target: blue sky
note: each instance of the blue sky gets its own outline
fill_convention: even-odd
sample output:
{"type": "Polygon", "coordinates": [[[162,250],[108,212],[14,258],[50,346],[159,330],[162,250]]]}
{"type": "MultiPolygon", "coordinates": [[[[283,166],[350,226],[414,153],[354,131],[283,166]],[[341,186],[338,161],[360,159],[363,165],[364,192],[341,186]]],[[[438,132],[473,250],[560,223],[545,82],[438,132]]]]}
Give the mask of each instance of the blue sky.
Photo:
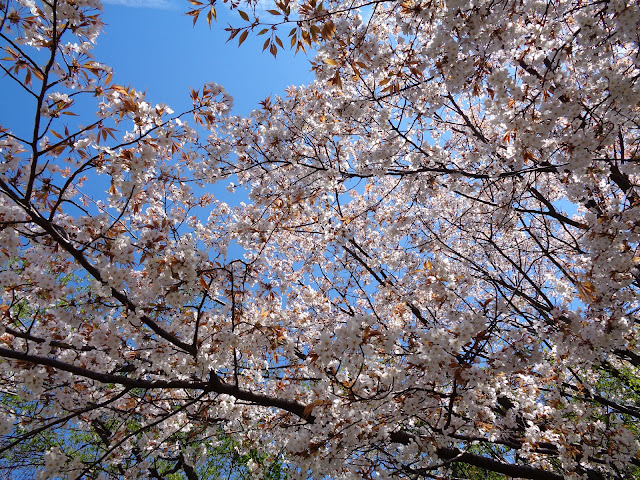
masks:
{"type": "MultiPolygon", "coordinates": [[[[245,115],[258,106],[258,102],[270,95],[283,94],[286,86],[307,83],[313,79],[307,57],[301,53],[295,56],[289,51],[280,52],[276,61],[268,52],[262,52],[264,37],[260,38],[250,35],[240,48],[236,41],[225,43],[228,36],[224,29],[231,17],[235,26],[245,23],[236,16],[232,17],[221,5],[218,12],[218,21],[210,30],[203,18],[194,28],[191,18],[184,14],[192,6],[185,0],[107,0],[102,18],[106,25],[93,52],[95,59],[114,68],[114,81],[146,92],[149,103],[166,103],[177,113],[190,108],[189,88],[200,89],[205,82],[219,82],[234,98],[234,113],[245,115]]],[[[0,124],[17,133],[32,129],[34,102],[17,87],[11,79],[0,75],[0,88],[2,99],[0,106],[0,124]]],[[[78,122],[87,123],[91,118],[84,118],[89,112],[82,112],[78,122]]]]}
{"type": "MultiPolygon", "coordinates": [[[[185,0],[110,0],[104,7],[105,33],[98,38],[98,44],[94,52],[97,60],[112,66],[115,71],[114,80],[147,91],[150,102],[165,102],[177,112],[190,107],[189,86],[198,89],[206,82],[212,81],[223,85],[235,100],[235,113],[246,114],[258,106],[258,102],[271,94],[283,93],[288,85],[307,83],[312,79],[307,58],[302,53],[295,56],[290,52],[279,52],[277,60],[262,50],[263,39],[251,35],[241,47],[237,47],[237,39],[225,44],[228,34],[223,29],[228,26],[230,16],[221,5],[218,12],[218,21],[210,30],[203,17],[194,28],[191,18],[183,14],[192,6],[185,0]]],[[[237,25],[245,23],[234,15],[233,24],[237,25]]]]}

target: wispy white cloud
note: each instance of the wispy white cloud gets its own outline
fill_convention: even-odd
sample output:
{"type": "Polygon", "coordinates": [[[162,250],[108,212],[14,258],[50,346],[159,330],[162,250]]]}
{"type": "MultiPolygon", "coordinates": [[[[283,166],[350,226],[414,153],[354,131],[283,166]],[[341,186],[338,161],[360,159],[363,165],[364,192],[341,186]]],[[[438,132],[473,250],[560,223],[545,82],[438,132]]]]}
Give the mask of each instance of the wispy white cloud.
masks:
{"type": "Polygon", "coordinates": [[[134,8],[147,8],[168,10],[172,10],[178,8],[174,0],[103,0],[104,4],[119,5],[134,8]]]}

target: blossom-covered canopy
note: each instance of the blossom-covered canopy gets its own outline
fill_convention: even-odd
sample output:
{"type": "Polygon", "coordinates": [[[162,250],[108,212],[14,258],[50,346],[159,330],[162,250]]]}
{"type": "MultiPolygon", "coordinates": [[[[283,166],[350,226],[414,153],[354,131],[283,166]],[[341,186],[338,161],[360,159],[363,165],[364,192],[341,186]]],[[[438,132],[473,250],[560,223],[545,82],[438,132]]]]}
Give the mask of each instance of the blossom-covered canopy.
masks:
{"type": "MultiPolygon", "coordinates": [[[[7,0],[0,4],[1,69],[32,99],[33,126],[24,138],[10,124],[0,125],[0,436],[0,468],[36,472],[40,478],[206,478],[222,442],[234,442],[231,451],[245,455],[239,475],[286,477],[352,479],[477,478],[485,472],[528,479],[625,479],[640,476],[638,421],[640,417],[639,277],[640,201],[640,7],[636,1],[407,0],[278,2],[265,12],[250,4],[228,3],[239,19],[228,33],[242,44],[249,34],[261,35],[271,55],[288,46],[311,52],[315,81],[264,101],[247,119],[231,115],[231,98],[215,83],[191,91],[193,110],[176,115],[167,105],[150,105],[140,91],[113,83],[110,68],[89,55],[102,25],[98,0],[7,0]],[[96,116],[75,117],[90,104],[96,116]],[[239,196],[220,195],[221,185],[239,196]]],[[[211,23],[221,5],[191,0],[194,22],[202,14],[211,23]]]]}

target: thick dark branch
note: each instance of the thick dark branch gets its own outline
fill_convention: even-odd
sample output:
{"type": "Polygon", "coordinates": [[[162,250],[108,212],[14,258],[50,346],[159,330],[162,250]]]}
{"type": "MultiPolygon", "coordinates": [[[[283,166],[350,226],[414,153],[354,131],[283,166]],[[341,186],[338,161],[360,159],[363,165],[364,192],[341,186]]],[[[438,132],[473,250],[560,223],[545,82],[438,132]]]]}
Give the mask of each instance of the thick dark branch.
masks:
{"type": "Polygon", "coordinates": [[[521,465],[512,464],[496,460],[480,455],[462,451],[456,448],[440,448],[436,451],[441,460],[451,460],[456,463],[464,463],[512,477],[536,480],[564,480],[564,476],[542,469],[521,465]]]}
{"type": "Polygon", "coordinates": [[[152,380],[137,379],[119,375],[98,372],[67,363],[51,358],[34,355],[0,347],[0,357],[8,358],[31,363],[37,365],[47,366],[76,375],[103,383],[113,383],[132,388],[145,388],[149,389],[158,388],[162,388],[205,389],[209,386],[207,382],[197,381],[178,380],[174,381],[152,380]]]}
{"type": "Polygon", "coordinates": [[[582,396],[576,398],[581,398],[582,400],[593,401],[610,408],[617,412],[631,416],[640,419],[640,409],[630,406],[621,405],[600,395],[590,392],[582,384],[580,388],[565,382],[563,386],[573,391],[582,393],[582,396]]]}
{"type": "Polygon", "coordinates": [[[640,356],[634,352],[630,350],[618,349],[614,351],[614,354],[621,358],[623,358],[630,363],[636,367],[640,367],[640,356]]]}
{"type": "Polygon", "coordinates": [[[107,384],[111,383],[121,385],[130,388],[157,389],[177,389],[196,390],[229,395],[239,400],[243,400],[259,406],[278,408],[289,412],[310,423],[314,422],[314,418],[309,412],[305,413],[305,405],[291,400],[281,399],[266,395],[245,390],[235,385],[224,382],[216,375],[212,373],[209,381],[195,380],[149,380],[133,378],[115,374],[98,372],[66,363],[55,359],[34,355],[0,347],[0,357],[22,361],[37,365],[47,366],[79,376],[107,384]]]}
{"type": "MultiPolygon", "coordinates": [[[[496,460],[480,455],[463,451],[456,448],[442,447],[437,450],[437,454],[440,459],[446,461],[453,463],[464,463],[512,477],[536,480],[564,480],[563,476],[543,469],[509,463],[496,460]]],[[[404,431],[392,432],[390,436],[391,441],[397,443],[407,445],[414,439],[414,435],[404,431]]]]}
{"type": "Polygon", "coordinates": [[[188,480],[199,480],[199,477],[197,473],[193,467],[187,464],[182,453],[183,452],[180,452],[179,457],[179,464],[182,469],[187,477],[188,480]]]}
{"type": "Polygon", "coordinates": [[[213,392],[228,395],[240,400],[244,400],[256,405],[268,407],[273,407],[290,412],[309,423],[314,423],[315,417],[308,412],[305,413],[306,406],[296,401],[281,399],[262,394],[250,392],[239,387],[233,384],[222,382],[218,376],[212,373],[208,385],[207,389],[213,392]]]}
{"type": "Polygon", "coordinates": [[[14,329],[10,327],[5,327],[6,332],[15,337],[21,338],[27,340],[40,344],[48,343],[53,347],[64,349],[70,349],[83,352],[96,350],[96,347],[90,346],[84,346],[78,347],[62,342],[54,340],[46,340],[42,338],[14,329]]]}

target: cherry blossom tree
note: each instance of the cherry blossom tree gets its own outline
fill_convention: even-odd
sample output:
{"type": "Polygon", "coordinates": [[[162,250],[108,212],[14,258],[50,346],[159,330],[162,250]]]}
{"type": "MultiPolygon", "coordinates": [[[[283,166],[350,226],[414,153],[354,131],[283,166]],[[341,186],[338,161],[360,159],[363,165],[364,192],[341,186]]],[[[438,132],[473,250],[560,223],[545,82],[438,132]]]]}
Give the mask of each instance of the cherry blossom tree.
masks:
{"type": "MultiPolygon", "coordinates": [[[[640,7],[633,1],[460,1],[278,2],[264,13],[253,4],[227,3],[239,16],[228,35],[242,44],[249,34],[261,35],[273,56],[285,46],[313,52],[314,83],[265,100],[247,119],[230,115],[231,98],[214,83],[192,92],[193,110],[176,116],[166,105],[150,105],[138,91],[111,83],[110,69],[88,55],[101,27],[98,2],[93,0],[11,1],[2,4],[3,71],[34,99],[33,129],[27,139],[2,125],[0,183],[2,318],[1,356],[3,456],[36,439],[47,447],[37,465],[41,478],[200,478],[203,463],[227,437],[257,478],[284,462],[289,478],[452,478],[623,479],[640,476],[639,252],[640,7]],[[246,190],[249,200],[226,203],[215,197],[221,185],[246,190]],[[71,115],[81,103],[94,105],[98,115],[79,126],[71,115]]],[[[220,5],[192,0],[191,16],[212,22],[220,5]]]]}

